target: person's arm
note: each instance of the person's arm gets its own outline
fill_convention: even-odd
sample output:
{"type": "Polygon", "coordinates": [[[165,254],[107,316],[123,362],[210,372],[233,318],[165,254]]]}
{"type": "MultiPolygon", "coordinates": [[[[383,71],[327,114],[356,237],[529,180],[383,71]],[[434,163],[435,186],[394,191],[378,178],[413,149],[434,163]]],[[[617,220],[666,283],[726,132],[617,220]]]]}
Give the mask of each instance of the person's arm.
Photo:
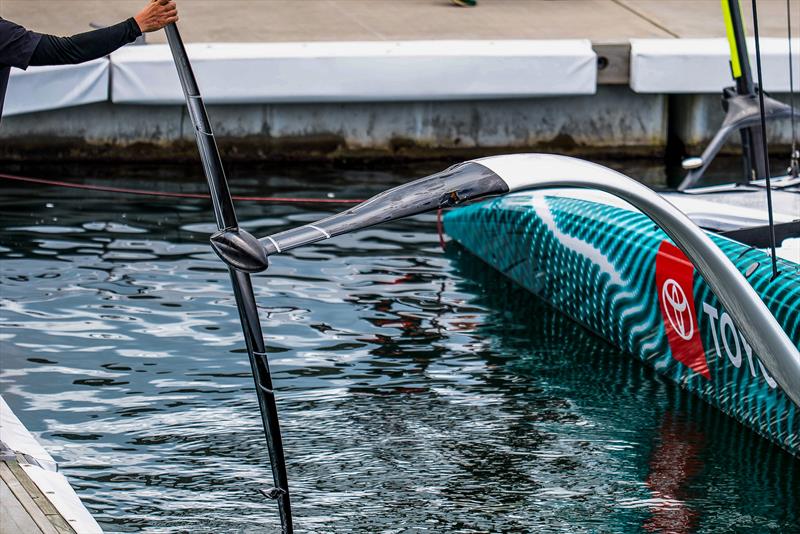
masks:
{"type": "Polygon", "coordinates": [[[29,66],[51,65],[74,64],[96,59],[107,55],[124,45],[134,41],[142,33],[134,19],[131,18],[116,25],[68,37],[59,37],[43,34],[40,41],[29,61],[29,66]]]}
{"type": "MultiPolygon", "coordinates": [[[[19,25],[0,17],[0,71],[7,66],[26,69],[31,56],[41,39],[41,35],[30,31],[19,25]]],[[[2,100],[2,95],[0,95],[0,100],[2,100]]]]}
{"type": "Polygon", "coordinates": [[[168,24],[178,20],[177,9],[173,0],[150,0],[146,7],[137,15],[113,26],[75,35],[71,37],[60,37],[43,34],[30,60],[30,66],[73,64],[80,63],[102,57],[133,41],[143,33],[159,30],[168,24]]]}

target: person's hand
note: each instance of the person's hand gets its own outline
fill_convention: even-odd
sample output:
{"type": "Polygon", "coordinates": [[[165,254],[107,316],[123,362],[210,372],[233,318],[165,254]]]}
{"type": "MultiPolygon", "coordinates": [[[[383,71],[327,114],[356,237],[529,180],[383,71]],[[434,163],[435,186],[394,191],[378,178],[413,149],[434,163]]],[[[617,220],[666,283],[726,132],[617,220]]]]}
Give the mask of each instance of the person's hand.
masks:
{"type": "Polygon", "coordinates": [[[134,18],[143,33],[156,31],[161,29],[167,25],[178,21],[178,14],[176,5],[173,0],[149,0],[149,3],[134,18]]]}

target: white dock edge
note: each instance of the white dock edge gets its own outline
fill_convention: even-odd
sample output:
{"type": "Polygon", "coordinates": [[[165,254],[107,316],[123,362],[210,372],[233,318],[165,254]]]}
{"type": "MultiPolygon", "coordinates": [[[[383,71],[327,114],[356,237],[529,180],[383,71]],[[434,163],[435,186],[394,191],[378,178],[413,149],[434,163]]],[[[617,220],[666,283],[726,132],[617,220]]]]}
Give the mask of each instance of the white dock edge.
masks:
{"type": "Polygon", "coordinates": [[[24,71],[16,68],[11,69],[7,93],[2,114],[6,116],[61,108],[105,101],[109,100],[109,74],[110,70],[108,58],[100,58],[82,64],[74,65],[31,67],[24,71]]]}
{"type": "MultiPolygon", "coordinates": [[[[589,40],[509,40],[505,41],[435,41],[188,44],[187,49],[206,102],[220,104],[303,102],[338,102],[494,99],[538,96],[595,94],[596,88],[596,56],[589,40]]],[[[112,54],[112,102],[117,103],[146,104],[183,104],[183,97],[171,55],[167,44],[124,48],[112,54]]]]}
{"type": "Polygon", "coordinates": [[[4,399],[0,395],[0,438],[7,447],[36,461],[36,463],[20,463],[20,466],[61,515],[76,532],[82,534],[102,533],[102,529],[84,506],[64,476],[57,471],[57,464],[49,454],[35,439],[11,410],[4,399]]]}
{"type": "MultiPolygon", "coordinates": [[[[631,39],[630,86],[635,92],[668,94],[685,93],[720,93],[722,88],[733,85],[729,63],[730,53],[728,41],[723,38],[703,39],[631,39]]],[[[762,67],[764,86],[768,92],[789,92],[789,76],[788,72],[789,46],[787,39],[775,38],[761,38],[762,67]]],[[[747,40],[753,76],[756,80],[755,43],[752,38],[747,40]]],[[[800,54],[800,39],[792,39],[793,59],[796,65],[800,54]]],[[[800,87],[800,68],[794,68],[794,88],[800,87]]]]}

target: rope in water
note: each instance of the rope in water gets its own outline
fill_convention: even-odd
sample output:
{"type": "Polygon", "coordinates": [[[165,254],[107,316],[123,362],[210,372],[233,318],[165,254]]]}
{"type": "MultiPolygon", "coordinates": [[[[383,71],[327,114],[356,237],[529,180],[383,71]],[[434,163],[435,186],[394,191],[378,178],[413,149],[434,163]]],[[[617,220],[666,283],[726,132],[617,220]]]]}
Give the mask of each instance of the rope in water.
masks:
{"type": "MultiPolygon", "coordinates": [[[[0,173],[0,179],[28,183],[32,183],[51,186],[96,191],[148,196],[200,199],[209,199],[210,195],[197,193],[184,193],[159,191],[74,183],[62,181],[18,176],[0,173]]],[[[244,201],[284,203],[307,204],[354,204],[363,202],[363,199],[323,199],[317,198],[283,197],[243,196],[232,195],[232,200],[244,201]]],[[[444,250],[446,246],[442,221],[442,209],[438,209],[437,214],[437,230],[440,246],[444,250]]]]}
{"type": "MultiPolygon", "coordinates": [[[[175,198],[210,199],[210,195],[201,193],[185,193],[139,189],[87,184],[18,176],[0,173],[0,179],[21,182],[76,189],[147,196],[175,198]]],[[[364,201],[361,199],[307,198],[299,197],[253,196],[231,195],[233,200],[242,201],[306,204],[356,204],[364,201]]]]}

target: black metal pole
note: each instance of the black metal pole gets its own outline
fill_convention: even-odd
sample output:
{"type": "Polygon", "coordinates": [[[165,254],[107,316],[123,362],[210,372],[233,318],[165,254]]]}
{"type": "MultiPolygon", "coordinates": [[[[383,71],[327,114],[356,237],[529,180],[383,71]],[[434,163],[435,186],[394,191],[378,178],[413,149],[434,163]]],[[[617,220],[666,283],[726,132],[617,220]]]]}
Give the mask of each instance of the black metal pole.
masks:
{"type": "MultiPolygon", "coordinates": [[[[766,191],[770,240],[771,255],[772,263],[772,279],[776,278],[778,274],[776,251],[776,244],[771,189],[767,139],[765,134],[766,130],[766,116],[763,89],[759,93],[760,119],[762,132],[765,132],[761,139],[764,158],[762,162],[766,170],[766,191]]],[[[757,4],[757,0],[752,0],[753,19],[755,40],[757,72],[759,85],[763,85],[762,64],[761,59],[757,4]]]]}
{"type": "Polygon", "coordinates": [[[733,73],[736,83],[737,93],[744,95],[755,95],[755,88],[747,49],[746,38],[743,19],[741,11],[740,0],[727,0],[730,17],[731,29],[735,45],[738,64],[738,69],[733,67],[733,73]]]}
{"type": "MultiPolygon", "coordinates": [[[[740,0],[727,0],[726,27],[731,47],[731,62],[732,72],[736,85],[736,91],[738,95],[756,96],[756,89],[753,79],[748,53],[740,0]]],[[[765,134],[760,125],[740,130],[745,182],[753,179],[752,172],[755,171],[756,178],[765,178],[764,157],[762,146],[762,139],[765,134]]]]}
{"type": "MultiPolygon", "coordinates": [[[[275,488],[264,493],[278,502],[282,531],[287,534],[293,531],[288,481],[276,403],[260,321],[249,274],[229,267],[234,292],[254,379],[270,460],[275,488]]],[[[170,24],[165,29],[168,41],[177,69],[191,119],[195,129],[196,138],[214,209],[217,225],[220,230],[238,229],[238,223],[221,160],[205,107],[181,37],[176,24],[170,24]]]]}

